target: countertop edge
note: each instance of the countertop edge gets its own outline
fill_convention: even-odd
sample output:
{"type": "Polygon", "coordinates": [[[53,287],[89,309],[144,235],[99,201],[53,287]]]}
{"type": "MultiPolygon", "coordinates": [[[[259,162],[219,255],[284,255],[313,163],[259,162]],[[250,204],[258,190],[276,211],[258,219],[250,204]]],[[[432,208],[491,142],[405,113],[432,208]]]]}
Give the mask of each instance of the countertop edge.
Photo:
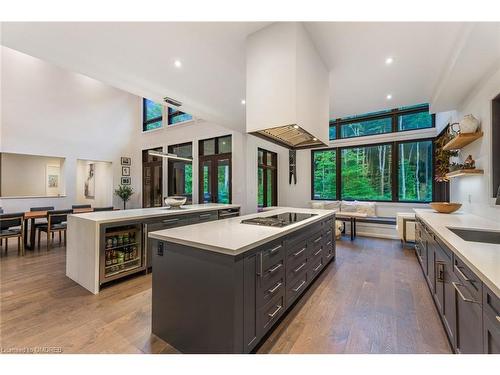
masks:
{"type": "MultiPolygon", "coordinates": [[[[192,247],[197,249],[221,253],[226,255],[237,256],[283,236],[288,235],[300,229],[319,221],[327,219],[330,217],[335,217],[335,212],[333,212],[322,215],[318,215],[318,217],[310,218],[312,220],[302,224],[299,222],[296,227],[289,228],[261,240],[245,246],[235,249],[231,249],[207,245],[199,242],[196,242],[163,235],[158,235],[153,232],[149,233],[149,237],[160,241],[169,242],[192,247]]],[[[203,223],[193,225],[203,225],[203,223]]]]}
{"type": "MultiPolygon", "coordinates": [[[[445,238],[439,231],[435,230],[434,234],[444,243],[471,269],[491,291],[495,293],[498,298],[500,298],[500,285],[497,285],[491,280],[475,265],[466,257],[460,249],[458,249],[445,238]]],[[[425,212],[420,214],[421,209],[416,209],[415,212],[416,216],[420,218],[426,224],[430,227],[434,229],[430,223],[426,220],[424,216],[425,212]]],[[[449,232],[453,234],[450,230],[446,228],[449,232]]]]}
{"type": "Polygon", "coordinates": [[[235,208],[241,209],[241,205],[235,204],[226,204],[228,205],[221,206],[199,207],[191,209],[188,208],[184,210],[170,210],[164,207],[162,212],[159,210],[163,208],[151,208],[153,210],[158,210],[158,212],[152,212],[146,215],[140,215],[128,217],[121,217],[105,219],[94,219],[84,216],[94,212],[67,215],[69,216],[94,222],[99,224],[120,222],[132,220],[138,220],[159,217],[175,215],[180,215],[198,212],[203,211],[210,211],[226,209],[235,208]]]}

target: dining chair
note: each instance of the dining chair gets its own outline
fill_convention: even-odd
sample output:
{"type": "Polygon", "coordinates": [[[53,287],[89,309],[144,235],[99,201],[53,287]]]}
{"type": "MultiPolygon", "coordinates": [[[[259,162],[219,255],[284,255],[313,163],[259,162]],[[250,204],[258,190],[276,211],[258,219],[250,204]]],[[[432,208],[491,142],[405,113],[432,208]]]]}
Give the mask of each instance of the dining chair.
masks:
{"type": "Polygon", "coordinates": [[[18,253],[24,256],[24,213],[20,213],[0,214],[0,239],[5,240],[5,255],[8,251],[8,238],[18,238],[18,253]]]}
{"type": "MultiPolygon", "coordinates": [[[[31,222],[33,226],[34,227],[30,229],[33,231],[34,229],[36,232],[36,228],[41,225],[47,225],[47,221],[45,218],[39,219],[41,218],[37,219],[32,219],[31,222]]],[[[30,210],[31,212],[46,211],[50,211],[55,209],[54,206],[41,206],[37,207],[31,207],[30,210]]],[[[32,236],[33,240],[34,240],[34,235],[32,236]]]]}
{"type": "Polygon", "coordinates": [[[81,204],[79,205],[72,205],[72,209],[75,210],[73,209],[78,209],[91,208],[91,205],[89,204],[81,204]]]}
{"type": "MultiPolygon", "coordinates": [[[[3,214],[4,212],[2,208],[0,206],[0,214],[3,214]]],[[[1,237],[0,240],[0,248],[2,245],[3,240],[1,237]]]]}
{"type": "Polygon", "coordinates": [[[108,207],[96,207],[94,208],[94,212],[101,211],[113,211],[114,209],[113,205],[108,207]]]}
{"type": "Polygon", "coordinates": [[[64,243],[66,246],[67,215],[72,213],[72,210],[53,210],[47,212],[47,224],[39,226],[35,229],[38,229],[38,249],[40,249],[41,232],[45,232],[47,235],[47,250],[49,250],[54,238],[53,234],[57,232],[59,235],[59,244],[61,244],[61,231],[64,235],[64,243]]]}

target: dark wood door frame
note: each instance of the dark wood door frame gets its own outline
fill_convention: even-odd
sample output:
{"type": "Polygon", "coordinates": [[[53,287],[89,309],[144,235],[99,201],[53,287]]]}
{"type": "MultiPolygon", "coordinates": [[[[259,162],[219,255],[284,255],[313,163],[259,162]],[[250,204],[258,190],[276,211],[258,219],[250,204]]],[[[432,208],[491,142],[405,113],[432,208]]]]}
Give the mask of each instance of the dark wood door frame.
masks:
{"type": "Polygon", "coordinates": [[[212,175],[210,176],[211,194],[211,199],[210,199],[212,203],[218,203],[217,196],[218,198],[218,161],[223,160],[229,160],[229,203],[233,202],[232,201],[232,153],[226,153],[224,154],[220,154],[204,156],[199,156],[199,174],[198,178],[199,194],[199,203],[202,203],[204,200],[203,177],[203,162],[209,161],[211,165],[212,169],[212,175]]]}
{"type": "Polygon", "coordinates": [[[143,152],[142,159],[142,207],[154,207],[154,193],[153,188],[148,196],[145,193],[145,189],[146,167],[149,167],[152,172],[151,176],[147,176],[151,179],[151,184],[153,184],[154,174],[155,167],[160,167],[160,192],[161,196],[160,201],[163,202],[163,160],[158,157],[153,157],[153,161],[149,161],[147,151],[152,150],[163,152],[162,146],[157,148],[148,149],[141,151],[143,152]],[[147,202],[152,203],[147,206],[147,202]]]}

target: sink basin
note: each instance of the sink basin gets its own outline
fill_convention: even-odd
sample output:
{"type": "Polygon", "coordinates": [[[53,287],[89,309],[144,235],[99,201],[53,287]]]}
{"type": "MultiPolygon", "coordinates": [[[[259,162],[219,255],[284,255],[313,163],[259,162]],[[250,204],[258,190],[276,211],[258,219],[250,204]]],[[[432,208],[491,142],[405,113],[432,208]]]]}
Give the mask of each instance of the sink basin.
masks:
{"type": "Polygon", "coordinates": [[[448,229],[457,235],[461,238],[466,241],[487,243],[496,244],[500,244],[500,231],[496,231],[477,229],[468,229],[448,227],[448,229]]]}

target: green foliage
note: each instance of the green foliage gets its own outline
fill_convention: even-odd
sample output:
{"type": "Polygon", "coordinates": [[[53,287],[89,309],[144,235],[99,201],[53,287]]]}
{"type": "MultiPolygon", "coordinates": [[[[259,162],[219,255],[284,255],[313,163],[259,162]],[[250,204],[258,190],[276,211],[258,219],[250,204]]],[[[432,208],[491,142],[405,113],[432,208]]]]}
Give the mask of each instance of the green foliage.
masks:
{"type": "Polygon", "coordinates": [[[119,187],[114,191],[115,195],[116,195],[122,199],[124,204],[124,210],[126,206],[126,203],[134,193],[134,192],[133,188],[129,185],[119,185],[119,187]]]}
{"type": "Polygon", "coordinates": [[[314,162],[314,175],[313,179],[314,189],[314,199],[327,199],[336,200],[336,150],[326,150],[324,151],[318,151],[313,153],[314,157],[313,164],[314,162]]]}
{"type": "Polygon", "coordinates": [[[156,103],[148,99],[146,99],[144,104],[145,106],[146,121],[149,120],[162,117],[162,105],[158,103],[156,103]]]}

